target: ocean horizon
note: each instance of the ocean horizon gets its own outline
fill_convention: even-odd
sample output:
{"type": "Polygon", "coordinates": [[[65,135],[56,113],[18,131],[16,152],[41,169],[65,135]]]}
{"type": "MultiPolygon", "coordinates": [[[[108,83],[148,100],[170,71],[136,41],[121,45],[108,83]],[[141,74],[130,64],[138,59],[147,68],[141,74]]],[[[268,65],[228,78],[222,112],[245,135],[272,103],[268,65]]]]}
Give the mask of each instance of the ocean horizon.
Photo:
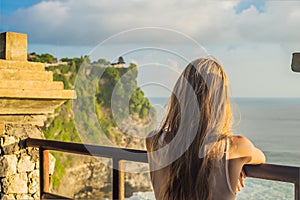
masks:
{"type": "MultiPolygon", "coordinates": [[[[246,136],[248,138],[259,148],[266,154],[266,162],[270,164],[274,164],[294,166],[300,166],[300,147],[299,143],[300,139],[300,98],[242,98],[231,98],[231,104],[233,109],[234,119],[234,123],[232,129],[233,134],[246,136]]],[[[245,178],[245,188],[242,188],[242,191],[237,193],[237,199],[242,200],[267,200],[271,199],[294,200],[294,186],[292,183],[288,183],[250,178],[245,178]]],[[[159,108],[157,112],[162,112],[165,105],[168,101],[168,97],[151,97],[149,99],[152,105],[156,105],[155,108],[159,108]]],[[[152,192],[138,192],[133,194],[133,196],[127,199],[155,199],[152,192]]],[[[164,115],[158,113],[158,117],[164,115]]]]}

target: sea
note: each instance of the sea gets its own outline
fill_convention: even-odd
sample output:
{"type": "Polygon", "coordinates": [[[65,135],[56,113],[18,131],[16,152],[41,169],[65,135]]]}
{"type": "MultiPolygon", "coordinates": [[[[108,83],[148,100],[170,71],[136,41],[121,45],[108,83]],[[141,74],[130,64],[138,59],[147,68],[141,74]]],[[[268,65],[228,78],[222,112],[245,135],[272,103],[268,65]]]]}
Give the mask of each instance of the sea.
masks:
{"type": "MultiPolygon", "coordinates": [[[[234,117],[233,133],[237,135],[242,135],[248,138],[260,149],[266,154],[266,163],[293,166],[300,166],[300,98],[231,98],[231,104],[233,109],[234,117]]],[[[244,181],[246,186],[236,195],[238,200],[294,200],[294,185],[291,183],[272,181],[247,177],[244,181]]],[[[165,105],[168,101],[168,98],[149,98],[150,102],[156,109],[158,113],[158,118],[162,117],[166,109],[165,105]]],[[[145,199],[155,199],[153,192],[138,192],[133,194],[134,195],[127,200],[145,199]]]]}

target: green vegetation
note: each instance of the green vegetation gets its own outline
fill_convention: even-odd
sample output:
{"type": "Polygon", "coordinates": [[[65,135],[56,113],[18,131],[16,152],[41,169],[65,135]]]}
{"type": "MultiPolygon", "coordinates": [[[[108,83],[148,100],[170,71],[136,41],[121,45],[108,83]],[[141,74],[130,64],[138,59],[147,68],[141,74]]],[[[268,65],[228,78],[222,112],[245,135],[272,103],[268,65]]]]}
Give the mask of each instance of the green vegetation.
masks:
{"type": "Polygon", "coordinates": [[[34,52],[32,54],[31,52],[28,56],[28,60],[34,62],[50,63],[53,63],[57,61],[57,59],[52,55],[47,53],[39,55],[34,52]]]}
{"type": "Polygon", "coordinates": [[[149,114],[151,107],[150,103],[148,99],[144,97],[144,93],[141,89],[137,87],[137,83],[136,79],[138,74],[137,67],[135,64],[130,64],[129,68],[121,68],[107,67],[98,83],[96,95],[96,101],[98,106],[96,106],[96,110],[99,120],[100,125],[105,135],[115,141],[116,144],[119,144],[119,138],[117,134],[112,131],[117,125],[114,119],[118,118],[118,121],[123,121],[127,119],[128,115],[141,120],[145,119],[149,114]],[[115,116],[112,115],[111,107],[114,108],[115,116]],[[129,106],[128,113],[125,112],[125,108],[129,106]]]}
{"type": "Polygon", "coordinates": [[[150,107],[150,103],[148,99],[144,97],[144,93],[141,89],[137,87],[137,83],[136,79],[138,74],[136,64],[132,64],[127,68],[122,69],[111,67],[107,67],[102,76],[99,82],[104,83],[104,84],[99,85],[99,89],[96,95],[97,99],[97,103],[106,108],[113,106],[118,112],[122,113],[122,108],[127,105],[124,105],[124,99],[130,99],[129,104],[129,113],[132,115],[136,113],[142,120],[148,115],[150,107]],[[112,92],[114,91],[114,99],[113,97],[114,102],[111,102],[112,98],[112,92]],[[115,85],[121,80],[121,84],[115,85]]]}
{"type": "MultiPolygon", "coordinates": [[[[48,70],[53,72],[53,77],[55,81],[63,81],[65,89],[75,89],[77,94],[76,107],[72,107],[72,101],[65,102],[62,106],[55,110],[55,114],[49,118],[44,128],[44,134],[47,139],[74,142],[81,142],[81,138],[85,142],[89,141],[94,142],[101,141],[105,138],[109,138],[113,144],[120,144],[122,133],[116,131],[117,125],[113,117],[111,109],[112,105],[116,109],[119,119],[123,120],[127,117],[124,113],[124,108],[126,101],[123,100],[128,98],[129,106],[129,115],[134,119],[146,122],[151,108],[151,105],[148,99],[144,97],[144,93],[137,85],[137,78],[138,72],[136,64],[132,64],[127,68],[118,68],[112,67],[108,61],[102,58],[92,63],[88,56],[77,58],[62,58],[60,61],[68,64],[47,67],[48,70]],[[86,137],[81,135],[79,136],[78,132],[83,130],[88,133],[86,137]],[[95,111],[97,117],[93,118],[88,114],[95,111]],[[95,90],[93,97],[88,93],[95,90]],[[113,90],[115,95],[112,102],[112,94],[113,90]],[[77,110],[82,112],[76,112],[75,116],[72,114],[77,110]],[[97,124],[100,125],[101,129],[97,128],[97,124]],[[81,79],[76,79],[79,75],[81,79]],[[99,77],[100,73],[103,76],[99,77]]],[[[56,159],[55,173],[52,177],[53,188],[59,186],[61,178],[65,173],[65,168],[71,166],[73,161],[71,156],[63,153],[52,152],[56,159]]],[[[31,61],[51,63],[56,62],[56,58],[49,54],[36,55],[36,53],[32,53],[27,56],[31,57],[31,61]]]]}

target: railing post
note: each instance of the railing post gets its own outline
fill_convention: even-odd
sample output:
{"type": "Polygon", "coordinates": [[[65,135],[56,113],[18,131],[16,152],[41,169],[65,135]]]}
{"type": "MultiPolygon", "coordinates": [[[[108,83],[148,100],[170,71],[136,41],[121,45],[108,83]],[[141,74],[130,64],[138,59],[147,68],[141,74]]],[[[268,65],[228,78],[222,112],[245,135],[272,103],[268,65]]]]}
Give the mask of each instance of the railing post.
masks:
{"type": "Polygon", "coordinates": [[[42,148],[39,148],[40,167],[40,198],[42,199],[44,192],[49,192],[49,186],[50,182],[49,175],[49,151],[42,148]]]}
{"type": "Polygon", "coordinates": [[[125,192],[125,179],[124,166],[124,162],[123,160],[119,160],[119,196],[120,200],[124,200],[125,192]]]}
{"type": "Polygon", "coordinates": [[[116,200],[114,199],[124,200],[124,174],[123,161],[119,161],[121,160],[114,158],[112,159],[113,165],[113,178],[112,182],[113,189],[112,187],[113,193],[113,199],[116,200]]]}

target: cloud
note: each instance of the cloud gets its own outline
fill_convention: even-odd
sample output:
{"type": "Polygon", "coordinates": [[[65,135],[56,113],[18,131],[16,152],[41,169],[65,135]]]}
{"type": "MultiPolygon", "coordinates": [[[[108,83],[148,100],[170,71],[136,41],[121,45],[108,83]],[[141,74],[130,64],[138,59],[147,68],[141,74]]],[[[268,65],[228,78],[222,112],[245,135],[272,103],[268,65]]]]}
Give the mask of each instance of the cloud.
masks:
{"type": "MultiPolygon", "coordinates": [[[[135,0],[126,2],[122,1],[92,0],[70,0],[56,1],[52,1],[43,1],[29,8],[20,9],[8,16],[1,16],[1,20],[5,21],[6,26],[11,31],[18,31],[28,33],[30,42],[34,43],[49,44],[76,45],[95,45],[112,35],[125,30],[138,27],[150,26],[170,28],[187,34],[194,38],[202,44],[237,44],[249,42],[260,43],[271,43],[286,42],[290,43],[299,42],[300,1],[267,1],[264,6],[264,13],[260,12],[255,6],[251,6],[245,9],[240,13],[236,13],[236,7],[240,1],[218,1],[204,0],[200,2],[195,0],[185,1],[176,1],[172,0],[158,1],[135,0]]],[[[171,38],[163,38],[158,35],[152,35],[147,35],[150,41],[167,41],[171,38]]],[[[128,41],[120,41],[123,42],[133,41],[142,36],[133,34],[131,38],[127,38],[128,41]]]]}
{"type": "Polygon", "coordinates": [[[53,1],[49,0],[38,3],[31,7],[20,9],[8,16],[0,15],[0,28],[12,31],[24,32],[28,34],[29,46],[38,46],[45,52],[53,53],[58,56],[82,55],[88,50],[87,46],[78,53],[78,49],[86,45],[94,47],[109,37],[117,33],[138,27],[162,27],[166,29],[157,32],[150,29],[137,29],[115,38],[108,43],[111,45],[103,45],[93,50],[90,56],[95,58],[104,57],[111,61],[122,55],[128,61],[135,60],[139,65],[139,83],[155,82],[160,84],[152,87],[148,86],[144,88],[147,96],[164,96],[170,94],[166,91],[171,88],[177,78],[176,69],[186,67],[186,62],[207,53],[196,45],[188,37],[192,37],[206,48],[223,63],[231,81],[232,91],[233,96],[248,97],[299,97],[298,88],[300,81],[298,74],[293,74],[290,70],[290,61],[292,52],[299,50],[300,38],[300,1],[266,1],[263,5],[263,12],[255,5],[245,6],[241,12],[237,12],[237,7],[241,1],[225,1],[203,0],[176,1],[172,0],[157,1],[136,0],[125,2],[121,1],[93,0],[71,0],[53,1]],[[170,51],[162,51],[158,49],[144,48],[152,45],[170,51]],[[171,29],[187,34],[181,35],[167,30],[171,29]],[[163,66],[170,66],[170,70],[163,66]],[[78,45],[76,47],[67,45],[78,45]],[[150,63],[161,63],[156,65],[150,63]],[[145,43],[144,47],[141,42],[145,43]]]}
{"type": "Polygon", "coordinates": [[[270,1],[266,3],[266,9],[267,9],[265,13],[259,13],[253,6],[241,14],[237,26],[239,30],[240,35],[246,40],[253,42],[264,43],[288,43],[299,42],[299,36],[297,36],[300,30],[299,22],[300,18],[300,9],[299,11],[300,2],[296,1],[290,1],[286,3],[279,1],[270,1]]]}

